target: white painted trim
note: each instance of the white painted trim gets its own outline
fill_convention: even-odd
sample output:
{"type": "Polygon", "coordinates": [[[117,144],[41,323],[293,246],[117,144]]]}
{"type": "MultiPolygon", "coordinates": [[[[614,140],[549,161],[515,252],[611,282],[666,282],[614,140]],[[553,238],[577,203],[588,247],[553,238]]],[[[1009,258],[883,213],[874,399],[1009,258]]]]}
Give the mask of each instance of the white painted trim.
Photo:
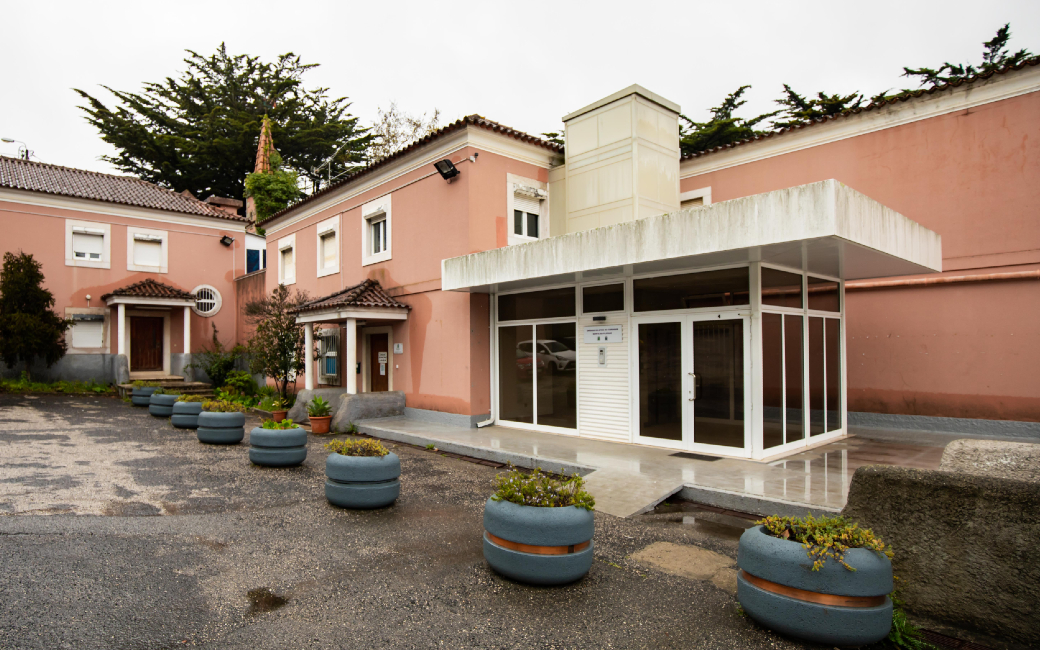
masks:
{"type": "Polygon", "coordinates": [[[346,382],[347,394],[357,394],[357,318],[346,318],[345,324],[344,346],[346,351],[345,360],[346,382]]]}
{"type": "Polygon", "coordinates": [[[1008,99],[1040,90],[1040,66],[1008,73],[881,108],[786,133],[700,157],[680,161],[680,180],[850,138],[1008,99]]]}
{"type": "Polygon", "coordinates": [[[361,229],[361,258],[363,267],[382,262],[392,259],[393,226],[392,221],[392,194],[387,194],[363,205],[360,211],[361,229]],[[373,221],[379,220],[385,221],[385,227],[386,249],[378,253],[372,253],[372,240],[370,236],[373,221]]]}
{"type": "Polygon", "coordinates": [[[516,186],[524,186],[534,188],[548,192],[548,184],[529,178],[510,173],[506,174],[506,205],[507,245],[514,245],[551,237],[549,208],[550,202],[548,198],[539,200],[539,210],[538,223],[539,237],[534,237],[514,234],[514,199],[516,195],[516,186]]]}
{"type": "Polygon", "coordinates": [[[183,317],[183,354],[191,354],[191,318],[192,308],[185,307],[183,317]]]}
{"type": "Polygon", "coordinates": [[[290,286],[296,283],[299,270],[299,261],[298,250],[296,247],[296,232],[278,240],[277,247],[278,282],[283,285],[290,286]],[[291,249],[293,258],[293,273],[291,278],[287,277],[285,271],[282,252],[287,249],[291,249]]]}
{"type": "Polygon", "coordinates": [[[192,306],[194,301],[175,299],[167,299],[127,296],[111,296],[105,301],[108,306],[116,305],[145,306],[168,307],[175,307],[192,306]]]}
{"type": "Polygon", "coordinates": [[[215,316],[220,310],[222,306],[222,297],[219,291],[211,285],[206,284],[202,284],[195,287],[190,293],[197,296],[197,292],[202,289],[207,289],[213,292],[215,299],[215,305],[212,311],[208,312],[201,312],[197,307],[197,297],[195,303],[192,304],[192,310],[198,315],[205,318],[215,316]]]}
{"type": "Polygon", "coordinates": [[[341,266],[341,254],[343,247],[340,235],[340,221],[341,215],[336,215],[319,223],[316,228],[315,243],[316,241],[316,257],[317,277],[323,277],[334,274],[339,273],[341,266]],[[332,233],[335,239],[336,249],[336,258],[334,266],[325,267],[322,242],[323,236],[332,233]]]}
{"type": "Polygon", "coordinates": [[[701,207],[711,205],[711,186],[700,188],[680,193],[679,200],[680,210],[683,202],[698,198],[702,198],[703,202],[701,207]]]}
{"type": "Polygon", "coordinates": [[[67,354],[92,354],[109,353],[111,345],[110,338],[110,311],[108,307],[87,307],[85,308],[65,307],[65,318],[72,318],[73,315],[101,315],[104,319],[102,323],[102,345],[98,347],[74,347],[74,336],[71,327],[66,337],[66,341],[68,346],[67,354]]]}
{"type": "MultiPolygon", "coordinates": [[[[118,205],[96,200],[43,194],[25,190],[15,190],[8,188],[0,188],[0,200],[27,205],[79,211],[101,216],[129,218],[163,223],[187,225],[224,231],[245,232],[247,223],[227,220],[219,217],[208,217],[201,215],[191,215],[183,213],[175,213],[152,209],[118,205]]],[[[43,215],[62,219],[68,218],[60,215],[43,215]]]]}
{"type": "Polygon", "coordinates": [[[370,337],[374,334],[388,334],[388,360],[387,365],[388,391],[393,391],[393,343],[393,331],[392,326],[380,326],[378,327],[366,327],[362,329],[362,348],[361,371],[362,383],[361,392],[370,392],[372,369],[370,359],[370,337]]]}
{"type": "Polygon", "coordinates": [[[169,236],[168,231],[148,229],[132,226],[127,226],[126,230],[127,248],[127,271],[155,273],[168,273],[168,254],[169,236]],[[157,237],[161,239],[160,266],[152,266],[138,265],[134,263],[135,240],[138,235],[149,237],[157,237]]]}
{"type": "Polygon", "coordinates": [[[118,323],[118,332],[119,338],[117,350],[119,355],[123,355],[128,357],[126,345],[129,338],[127,330],[127,324],[125,304],[123,303],[118,303],[117,307],[118,323]]]}
{"type": "Polygon", "coordinates": [[[382,309],[376,308],[354,309],[344,308],[346,309],[332,308],[334,309],[310,312],[296,317],[296,323],[317,323],[332,322],[346,319],[367,320],[381,319],[386,320],[407,320],[409,310],[388,308],[382,309]]]}
{"type": "Polygon", "coordinates": [[[313,323],[307,323],[304,328],[305,332],[305,347],[304,351],[305,359],[305,390],[314,390],[314,358],[314,327],[313,323]]]}
{"type": "Polygon", "coordinates": [[[65,265],[75,267],[111,269],[111,225],[106,223],[99,223],[88,221],[65,219],[65,265]],[[87,259],[78,259],[74,257],[73,244],[73,228],[84,228],[94,230],[103,230],[102,256],[100,260],[94,261],[87,259]]]}

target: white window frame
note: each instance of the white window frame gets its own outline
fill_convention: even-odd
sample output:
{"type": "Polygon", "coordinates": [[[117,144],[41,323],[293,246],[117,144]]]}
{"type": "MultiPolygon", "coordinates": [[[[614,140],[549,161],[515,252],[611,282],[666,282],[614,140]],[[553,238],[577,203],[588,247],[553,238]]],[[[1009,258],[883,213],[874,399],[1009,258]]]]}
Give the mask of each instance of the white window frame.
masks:
{"type": "Polygon", "coordinates": [[[197,297],[195,305],[194,303],[191,308],[193,312],[201,317],[210,317],[214,316],[220,311],[222,304],[222,297],[219,291],[211,285],[205,284],[201,284],[194,288],[191,293],[194,297],[201,289],[207,289],[213,293],[215,305],[211,311],[207,312],[200,311],[197,306],[197,297]]]}
{"type": "Polygon", "coordinates": [[[290,286],[296,283],[299,267],[299,261],[298,252],[296,248],[296,237],[294,233],[278,240],[277,252],[278,276],[278,282],[283,285],[290,286]],[[291,249],[293,254],[293,274],[291,278],[286,278],[283,253],[287,249],[291,249]]]}
{"type": "Polygon", "coordinates": [[[66,240],[65,249],[65,266],[111,269],[111,224],[65,219],[66,240]],[[102,256],[100,260],[79,259],[74,257],[73,242],[73,229],[83,229],[87,231],[98,231],[103,238],[102,251],[102,256]]]}
{"type": "Polygon", "coordinates": [[[168,231],[127,226],[127,270],[139,272],[168,273],[168,246],[169,238],[168,231]],[[160,266],[142,265],[134,264],[134,251],[135,241],[138,236],[152,239],[157,238],[161,241],[160,266]]]}
{"type": "MultiPolygon", "coordinates": [[[[547,238],[551,236],[550,229],[548,190],[548,184],[537,180],[507,173],[507,210],[506,214],[507,228],[507,244],[512,245],[525,243],[547,238]],[[545,194],[539,198],[540,207],[538,218],[539,237],[530,237],[526,235],[518,235],[514,233],[515,198],[518,193],[528,194],[532,190],[545,194]]],[[[527,220],[525,215],[523,230],[527,231],[527,220]]]]}
{"type": "Polygon", "coordinates": [[[339,273],[341,266],[340,262],[342,246],[340,236],[340,217],[337,215],[318,224],[316,230],[316,257],[317,277],[322,277],[334,274],[339,273]],[[327,267],[323,266],[324,262],[323,237],[331,234],[335,238],[336,248],[336,259],[334,265],[327,267]]]}
{"type": "Polygon", "coordinates": [[[102,323],[102,345],[98,347],[78,347],[74,346],[74,335],[71,327],[66,337],[68,348],[67,354],[89,354],[108,353],[110,344],[110,316],[108,307],[78,308],[67,307],[65,310],[65,318],[72,318],[76,315],[83,315],[100,316],[103,318],[102,323]]]}
{"type": "Polygon", "coordinates": [[[392,204],[391,195],[388,194],[362,206],[361,215],[362,237],[362,267],[392,259],[392,204]],[[381,220],[385,220],[386,236],[386,249],[378,253],[372,253],[372,245],[371,234],[373,220],[381,220]]]}
{"type": "Polygon", "coordinates": [[[711,186],[701,188],[681,193],[679,199],[680,210],[682,207],[683,202],[698,198],[703,198],[702,207],[711,205],[711,186]]]}

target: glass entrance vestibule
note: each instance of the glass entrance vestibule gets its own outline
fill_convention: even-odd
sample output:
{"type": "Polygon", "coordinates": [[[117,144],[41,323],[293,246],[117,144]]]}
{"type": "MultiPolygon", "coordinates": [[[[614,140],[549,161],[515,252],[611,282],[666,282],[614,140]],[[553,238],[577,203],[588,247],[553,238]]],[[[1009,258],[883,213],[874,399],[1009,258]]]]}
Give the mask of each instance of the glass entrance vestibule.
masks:
{"type": "Polygon", "coordinates": [[[579,282],[496,294],[493,300],[493,411],[496,424],[725,456],[765,458],[845,434],[845,379],[843,308],[843,284],[840,279],[762,262],[724,267],[627,276],[622,268],[583,274],[579,282]]]}

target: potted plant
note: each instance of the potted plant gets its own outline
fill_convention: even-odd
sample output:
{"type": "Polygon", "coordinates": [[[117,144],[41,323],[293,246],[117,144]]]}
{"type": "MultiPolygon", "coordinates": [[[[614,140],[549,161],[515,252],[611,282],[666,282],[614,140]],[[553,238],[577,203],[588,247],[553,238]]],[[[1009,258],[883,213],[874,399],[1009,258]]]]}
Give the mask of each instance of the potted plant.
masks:
{"type": "Polygon", "coordinates": [[[584,480],[578,475],[559,479],[543,474],[538,470],[528,475],[514,469],[495,478],[495,492],[484,505],[484,556],[490,566],[500,574],[525,583],[541,585],[557,585],[575,581],[587,574],[593,562],[594,498],[584,488],[584,480]]]}
{"type": "Polygon", "coordinates": [[[200,442],[211,444],[236,444],[242,441],[244,437],[244,426],[245,420],[244,409],[241,405],[231,402],[214,400],[204,402],[198,418],[197,436],[200,442]]]}
{"type": "Polygon", "coordinates": [[[816,518],[808,515],[804,518],[771,516],[744,532],[739,541],[738,560],[738,599],[744,611],[760,624],[781,633],[814,642],[840,646],[868,645],[882,640],[888,635],[892,624],[893,604],[888,595],[893,590],[892,551],[869,530],[864,529],[840,516],[816,518]]]}
{"type": "Polygon", "coordinates": [[[400,494],[400,458],[387,449],[377,440],[369,439],[347,440],[332,440],[324,447],[332,452],[327,458],[325,492],[327,500],[332,504],[343,508],[362,509],[390,506],[400,494]]]}
{"type": "Polygon", "coordinates": [[[146,407],[150,405],[150,397],[161,385],[157,382],[153,382],[138,380],[132,383],[131,401],[132,405],[146,407]]]}
{"type": "Polygon", "coordinates": [[[173,406],[180,394],[170,389],[165,389],[160,387],[151,394],[149,401],[149,412],[152,416],[159,417],[171,417],[173,410],[173,406]]]}
{"type": "Polygon", "coordinates": [[[307,432],[289,419],[278,422],[268,419],[263,421],[261,427],[254,428],[250,433],[249,460],[257,465],[272,467],[287,467],[299,465],[305,460],[307,453],[307,432]]]}
{"type": "Polygon", "coordinates": [[[275,422],[279,422],[283,420],[287,417],[287,408],[285,400],[278,396],[265,396],[258,405],[259,410],[268,411],[272,414],[271,419],[275,422]]]}
{"type": "Polygon", "coordinates": [[[171,422],[174,427],[189,429],[196,429],[198,426],[198,417],[202,410],[203,403],[211,398],[199,395],[180,395],[172,406],[171,422]]]}
{"type": "Polygon", "coordinates": [[[331,417],[331,404],[320,396],[315,396],[313,400],[307,405],[308,414],[311,426],[312,433],[317,434],[325,434],[329,433],[331,417]]]}

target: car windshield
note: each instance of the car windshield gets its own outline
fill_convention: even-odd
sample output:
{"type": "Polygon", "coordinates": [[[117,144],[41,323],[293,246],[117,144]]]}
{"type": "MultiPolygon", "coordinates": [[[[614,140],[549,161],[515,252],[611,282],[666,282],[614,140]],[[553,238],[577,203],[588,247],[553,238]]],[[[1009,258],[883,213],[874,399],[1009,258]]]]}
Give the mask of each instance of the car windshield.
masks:
{"type": "Polygon", "coordinates": [[[543,341],[542,344],[548,351],[553,352],[562,352],[571,350],[567,346],[557,341],[543,341]]]}

